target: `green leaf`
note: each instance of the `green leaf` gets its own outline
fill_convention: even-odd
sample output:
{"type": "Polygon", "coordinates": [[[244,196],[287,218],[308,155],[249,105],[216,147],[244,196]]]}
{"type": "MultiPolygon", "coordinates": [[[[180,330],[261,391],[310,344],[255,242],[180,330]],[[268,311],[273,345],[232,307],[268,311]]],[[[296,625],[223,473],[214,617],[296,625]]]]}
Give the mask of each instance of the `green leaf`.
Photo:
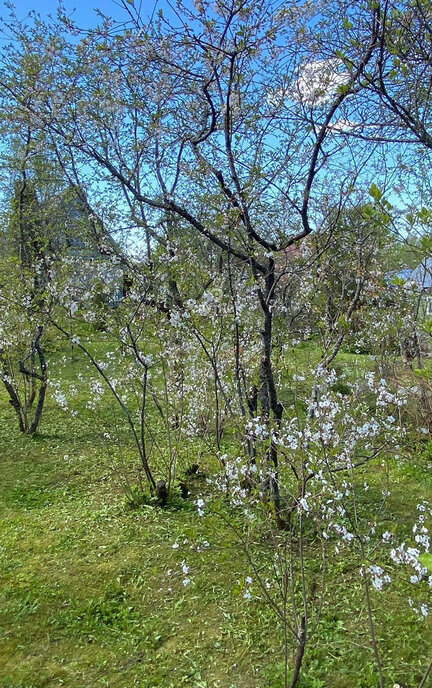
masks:
{"type": "Polygon", "coordinates": [[[347,94],[350,92],[351,88],[351,84],[342,84],[338,86],[337,91],[339,93],[343,95],[347,94]]]}
{"type": "Polygon", "coordinates": [[[431,213],[431,211],[424,207],[422,207],[418,214],[420,219],[426,222],[430,219],[431,213]]]}
{"type": "Polygon", "coordinates": [[[362,213],[365,217],[369,218],[373,216],[376,213],[372,204],[365,204],[362,209],[362,213]]]}
{"type": "Polygon", "coordinates": [[[378,187],[374,182],[369,189],[369,194],[378,202],[380,201],[383,195],[379,188],[378,187]]]}
{"type": "Polygon", "coordinates": [[[430,253],[432,250],[432,237],[428,236],[424,236],[421,240],[420,245],[421,245],[421,249],[426,253],[430,253]]]}
{"type": "Polygon", "coordinates": [[[419,560],[422,565],[423,566],[428,569],[429,572],[432,573],[432,554],[428,553],[424,553],[418,557],[419,560]]]}

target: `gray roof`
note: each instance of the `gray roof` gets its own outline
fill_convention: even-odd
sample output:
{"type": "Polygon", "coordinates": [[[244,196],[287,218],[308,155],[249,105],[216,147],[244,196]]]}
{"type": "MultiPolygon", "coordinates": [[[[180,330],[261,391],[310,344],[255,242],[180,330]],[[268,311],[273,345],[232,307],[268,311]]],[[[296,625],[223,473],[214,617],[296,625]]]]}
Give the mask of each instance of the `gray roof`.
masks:
{"type": "Polygon", "coordinates": [[[423,290],[427,290],[432,288],[432,258],[426,258],[412,271],[410,277],[403,279],[408,279],[414,283],[417,287],[423,290]]]}
{"type": "Polygon", "coordinates": [[[407,283],[408,286],[423,291],[427,291],[432,289],[432,258],[425,258],[413,269],[405,268],[395,272],[389,273],[387,276],[389,283],[395,278],[400,279],[407,283]]]}
{"type": "Polygon", "coordinates": [[[408,269],[404,269],[394,273],[390,273],[392,274],[388,275],[392,278],[397,278],[406,281],[410,280],[412,278],[413,270],[409,268],[408,269]]]}
{"type": "Polygon", "coordinates": [[[83,190],[79,187],[70,186],[51,200],[51,248],[54,252],[65,251],[70,255],[85,259],[94,259],[99,258],[106,259],[113,255],[121,255],[121,250],[105,227],[102,220],[94,213],[83,190]]]}

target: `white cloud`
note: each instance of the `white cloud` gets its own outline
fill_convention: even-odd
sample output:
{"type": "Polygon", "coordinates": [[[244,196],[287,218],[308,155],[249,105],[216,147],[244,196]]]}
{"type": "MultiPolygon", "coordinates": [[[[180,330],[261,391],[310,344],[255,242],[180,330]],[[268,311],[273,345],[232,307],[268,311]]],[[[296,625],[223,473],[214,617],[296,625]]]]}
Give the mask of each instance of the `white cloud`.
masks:
{"type": "Polygon", "coordinates": [[[353,131],[354,129],[362,126],[362,124],[360,123],[353,122],[347,119],[341,119],[329,125],[329,129],[333,130],[333,131],[341,133],[346,132],[353,131]]]}
{"type": "Polygon", "coordinates": [[[293,98],[307,105],[322,105],[329,101],[335,94],[338,87],[348,82],[350,76],[346,71],[342,71],[343,63],[339,60],[335,58],[312,61],[304,64],[300,71],[299,77],[295,83],[292,95],[293,98]]]}

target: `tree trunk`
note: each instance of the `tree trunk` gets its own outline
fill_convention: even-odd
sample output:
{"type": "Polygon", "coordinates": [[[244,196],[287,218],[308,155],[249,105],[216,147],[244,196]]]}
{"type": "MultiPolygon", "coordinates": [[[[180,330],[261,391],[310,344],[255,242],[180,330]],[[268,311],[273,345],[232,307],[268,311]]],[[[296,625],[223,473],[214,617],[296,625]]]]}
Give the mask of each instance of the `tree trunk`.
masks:
{"type": "Polygon", "coordinates": [[[268,482],[271,492],[272,500],[275,508],[277,524],[280,528],[284,528],[286,524],[281,514],[281,506],[279,484],[278,461],[278,448],[273,436],[279,434],[282,420],[283,408],[279,401],[273,372],[272,357],[273,318],[272,307],[274,302],[275,270],[274,260],[270,258],[268,262],[268,270],[265,280],[265,292],[259,291],[260,304],[264,314],[264,326],[262,332],[262,339],[263,353],[260,368],[260,402],[262,415],[271,434],[270,446],[267,455],[267,461],[268,467],[271,472],[271,476],[268,482]]]}
{"type": "Polygon", "coordinates": [[[300,631],[297,642],[297,650],[296,654],[293,674],[291,678],[291,682],[289,688],[296,688],[300,677],[300,673],[302,665],[305,650],[306,642],[306,617],[302,615],[301,622],[301,626],[300,631]]]}

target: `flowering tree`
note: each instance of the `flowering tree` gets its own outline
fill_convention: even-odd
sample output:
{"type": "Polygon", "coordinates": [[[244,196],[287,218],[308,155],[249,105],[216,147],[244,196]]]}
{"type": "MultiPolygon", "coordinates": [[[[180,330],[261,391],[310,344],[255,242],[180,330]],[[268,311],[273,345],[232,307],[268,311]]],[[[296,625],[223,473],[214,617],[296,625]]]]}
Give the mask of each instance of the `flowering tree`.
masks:
{"type": "Polygon", "coordinates": [[[15,189],[10,208],[5,210],[4,249],[1,261],[1,285],[0,290],[1,312],[0,329],[1,333],[0,354],[3,381],[11,404],[18,418],[20,431],[32,435],[37,431],[42,417],[48,382],[48,378],[44,339],[50,305],[46,297],[46,288],[49,277],[46,237],[43,231],[44,217],[36,192],[30,169],[31,165],[30,159],[35,150],[31,127],[26,127],[23,146],[18,143],[12,159],[19,167],[11,170],[15,183],[15,189]]]}
{"type": "MultiPolygon", "coordinates": [[[[10,403],[17,416],[20,430],[26,434],[35,434],[41,421],[48,383],[47,366],[43,343],[43,338],[46,322],[41,315],[32,313],[32,305],[29,301],[28,289],[22,289],[23,284],[22,277],[10,264],[6,264],[8,285],[12,284],[12,290],[3,281],[0,295],[2,314],[0,328],[1,335],[0,346],[0,355],[2,380],[8,394],[10,403]]],[[[2,281],[7,276],[3,272],[2,281]]]]}
{"type": "MultiPolygon", "coordinates": [[[[257,385],[260,417],[277,433],[284,413],[272,366],[273,312],[279,279],[276,256],[312,232],[310,216],[314,189],[336,181],[328,161],[340,148],[336,139],[329,143],[341,108],[361,82],[376,47],[379,11],[364,8],[360,30],[363,40],[352,44],[349,71],[332,58],[308,63],[306,37],[315,8],[299,11],[290,3],[276,11],[271,5],[248,6],[235,1],[226,5],[199,3],[194,10],[180,4],[173,20],[161,16],[147,25],[132,4],[124,3],[130,19],[129,30],[118,33],[110,19],[78,43],[66,40],[65,31],[75,34],[79,31],[64,18],[57,26],[28,28],[20,24],[13,30],[19,43],[5,55],[2,82],[6,96],[31,115],[33,121],[50,133],[59,156],[73,164],[75,172],[84,164],[91,167],[97,180],[110,176],[113,192],[121,192],[126,200],[125,210],[137,224],[145,228],[149,258],[152,249],[149,237],[164,234],[169,241],[174,219],[202,240],[210,242],[235,269],[247,268],[261,315],[262,350],[257,385]],[[19,80],[13,76],[12,60],[26,76],[19,80]],[[318,77],[326,83],[325,93],[315,84],[318,77]]],[[[283,525],[278,484],[278,447],[275,441],[268,449],[266,461],[273,468],[268,484],[279,521],[283,525]]],[[[346,185],[338,181],[335,196],[346,185]]]]}

